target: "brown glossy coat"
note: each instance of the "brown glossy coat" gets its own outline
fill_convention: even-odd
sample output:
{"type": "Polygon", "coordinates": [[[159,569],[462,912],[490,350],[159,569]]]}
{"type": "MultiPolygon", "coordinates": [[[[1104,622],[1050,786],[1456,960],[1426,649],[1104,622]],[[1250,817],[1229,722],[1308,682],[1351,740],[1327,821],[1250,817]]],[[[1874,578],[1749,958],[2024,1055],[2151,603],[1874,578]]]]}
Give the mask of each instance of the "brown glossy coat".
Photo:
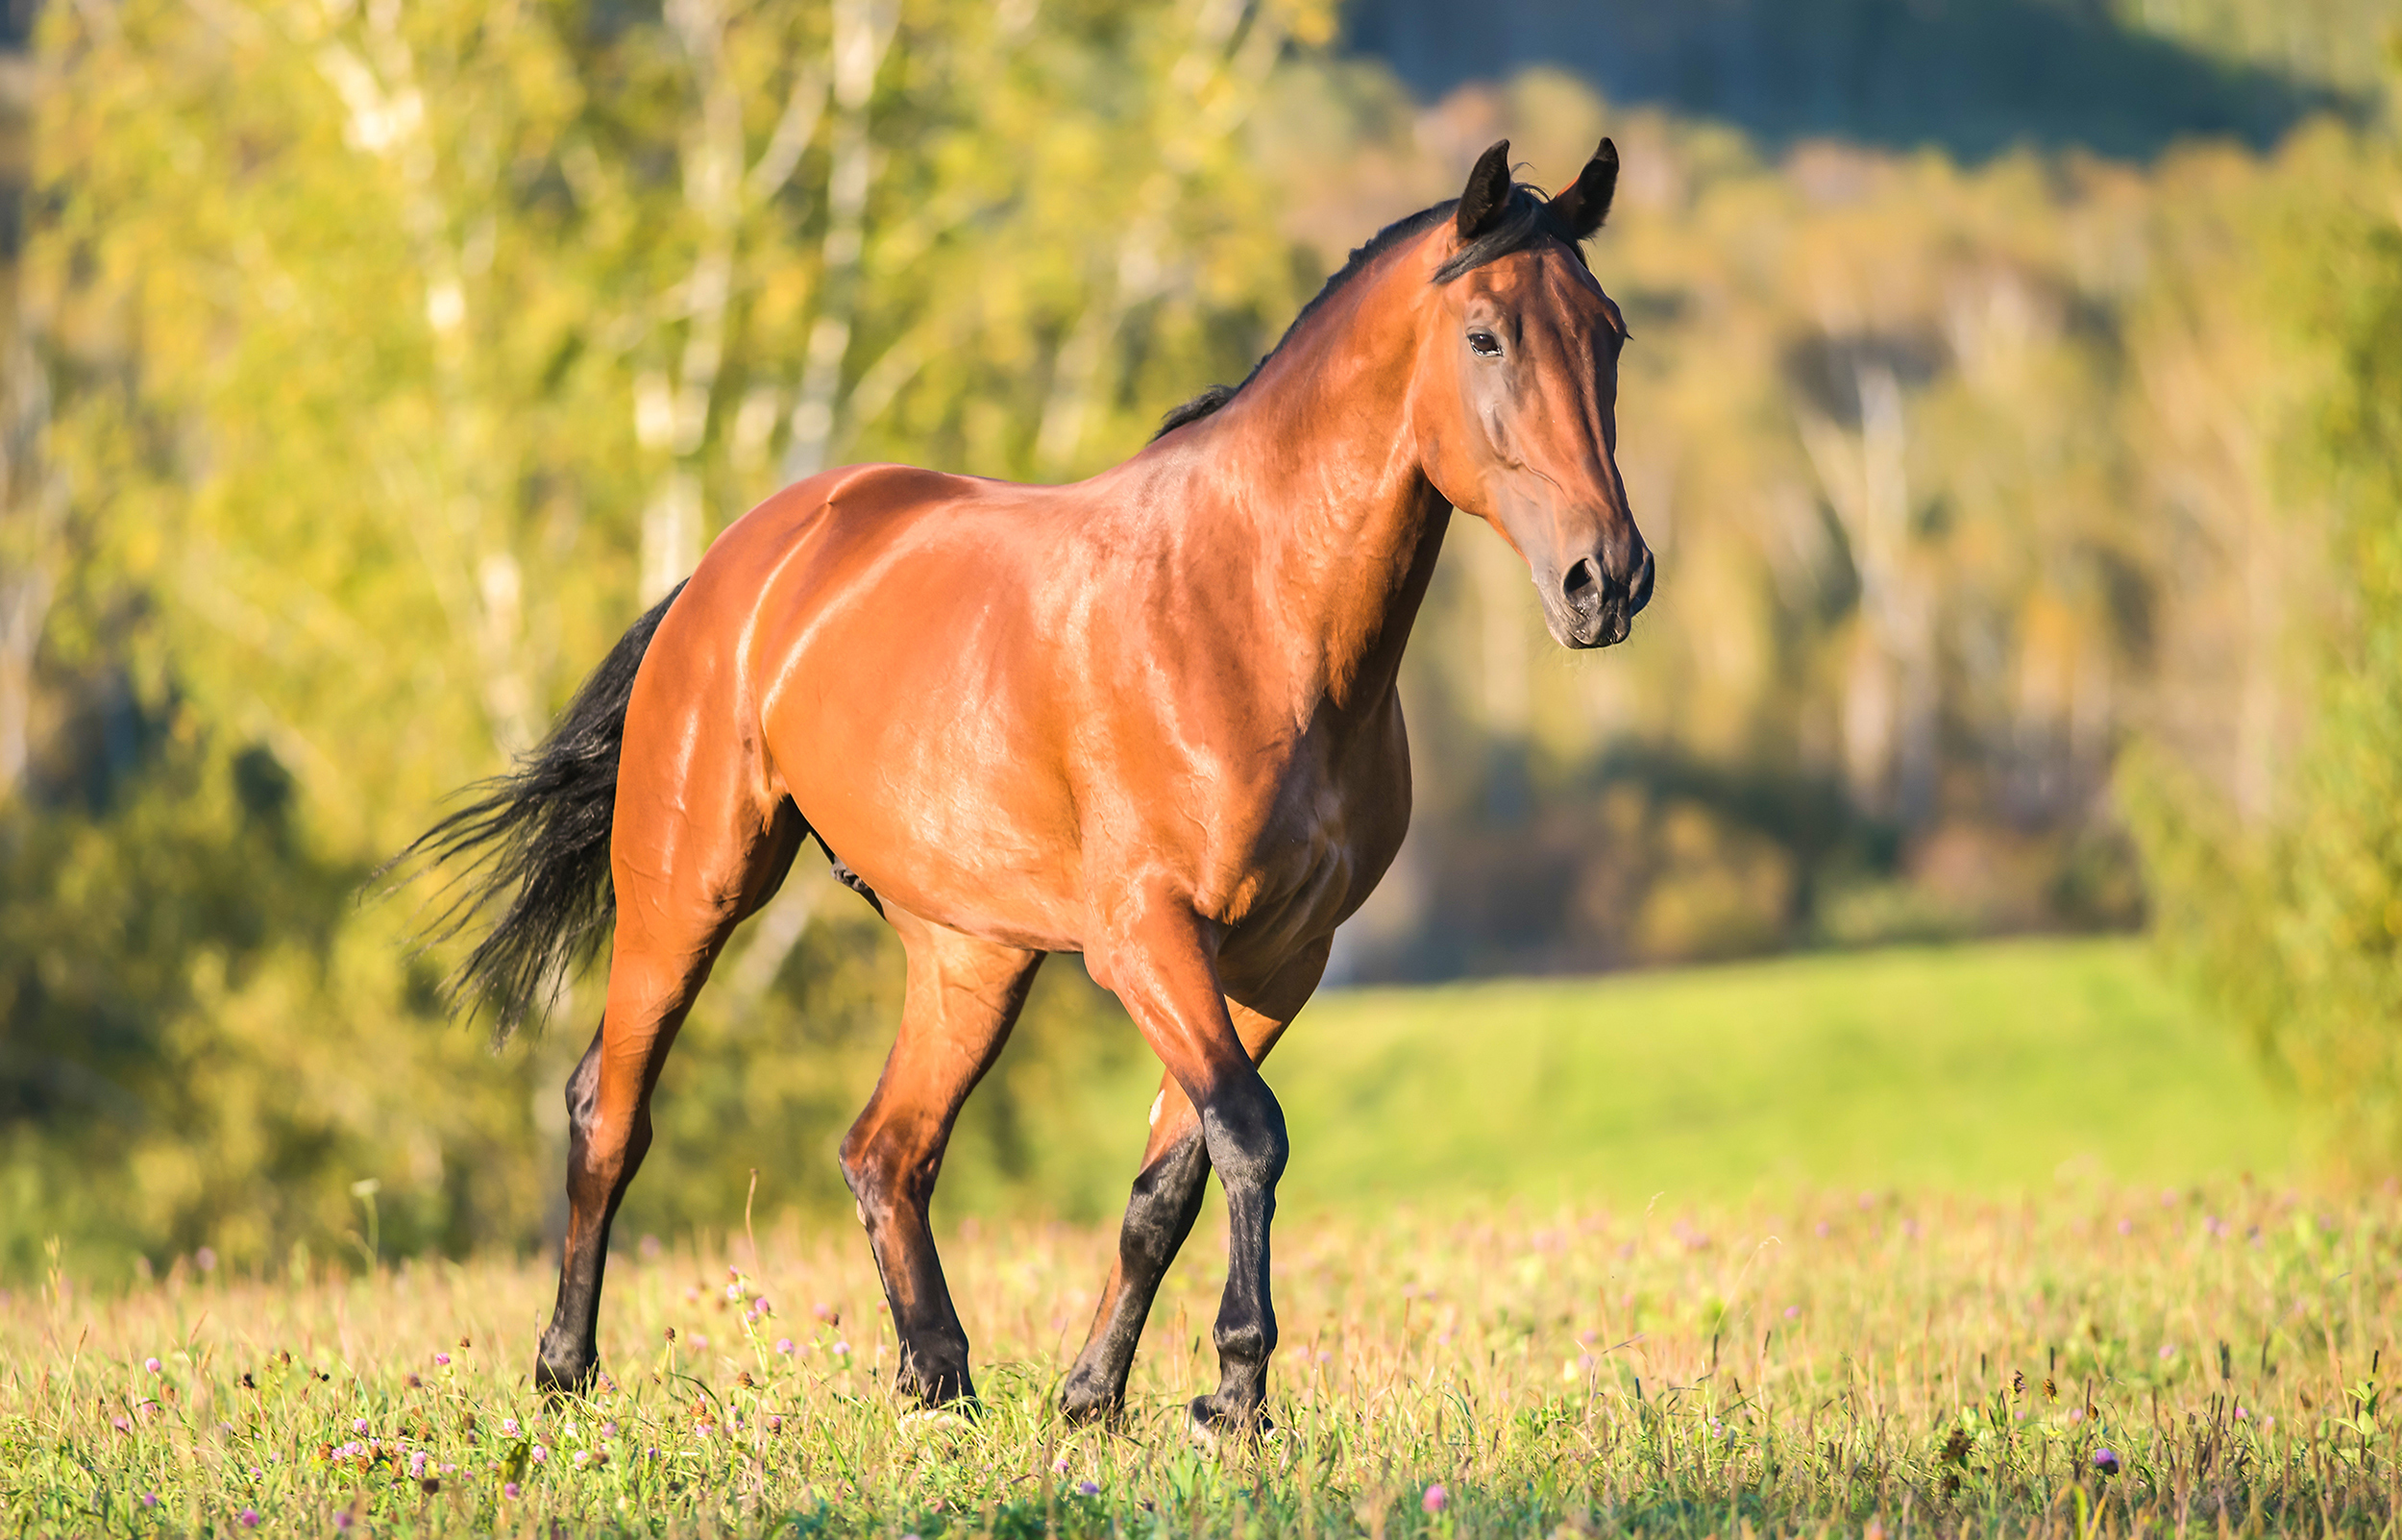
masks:
{"type": "Polygon", "coordinates": [[[1505,145],[1486,154],[1455,217],[1434,220],[1334,288],[1230,402],[1090,481],[1025,487],[890,465],[834,470],[781,491],[723,532],[657,627],[625,713],[611,854],[618,916],[604,1024],[571,1091],[576,1133],[561,1306],[542,1347],[545,1382],[574,1384],[589,1375],[606,1223],[649,1139],[648,1099],[676,1028],[732,928],[772,892],[800,839],[812,831],[877,894],[909,952],[908,999],[891,1063],[842,1153],[902,1338],[902,1384],[933,1402],[972,1394],[966,1353],[924,1215],[952,1117],[999,1049],[1043,953],[1073,950],[1122,999],[1166,1071],[1121,1257],[1066,1394],[1080,1416],[1117,1406],[1141,1316],[1213,1168],[1227,1189],[1234,1233],[1218,1340],[1225,1380],[1193,1412],[1206,1425],[1257,1415],[1275,1332],[1267,1281],[1267,1227],[1286,1147],[1282,1115],[1255,1065],[1317,984],[1336,927],[1361,904],[1393,859],[1408,825],[1411,785],[1395,676],[1453,507],[1490,521],[1527,560],[1555,635],[1571,647],[1619,641],[1652,580],[1613,459],[1619,316],[1569,241],[1600,223],[1616,159],[1607,144],[1523,246],[1438,283],[1435,271],[1479,233],[1535,206],[1508,182],[1505,145]]]}

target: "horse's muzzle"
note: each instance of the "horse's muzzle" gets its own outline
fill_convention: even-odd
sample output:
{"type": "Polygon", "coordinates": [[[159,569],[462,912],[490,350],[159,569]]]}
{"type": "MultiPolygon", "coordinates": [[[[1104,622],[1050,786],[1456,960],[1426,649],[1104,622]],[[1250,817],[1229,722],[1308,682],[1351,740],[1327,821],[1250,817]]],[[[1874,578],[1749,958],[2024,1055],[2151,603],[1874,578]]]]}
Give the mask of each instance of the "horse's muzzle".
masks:
{"type": "Polygon", "coordinates": [[[1615,645],[1629,637],[1633,617],[1649,603],[1654,586],[1655,561],[1648,547],[1638,544],[1623,577],[1612,575],[1601,556],[1587,556],[1573,564],[1562,576],[1556,600],[1545,605],[1547,623],[1556,642],[1567,648],[1581,649],[1615,645]]]}

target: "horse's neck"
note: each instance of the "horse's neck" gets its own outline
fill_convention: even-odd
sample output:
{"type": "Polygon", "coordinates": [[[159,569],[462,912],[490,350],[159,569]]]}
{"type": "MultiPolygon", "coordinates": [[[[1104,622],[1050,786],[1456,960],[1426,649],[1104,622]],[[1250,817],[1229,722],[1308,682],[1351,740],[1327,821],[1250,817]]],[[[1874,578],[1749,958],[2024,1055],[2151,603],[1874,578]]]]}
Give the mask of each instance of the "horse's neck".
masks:
{"type": "Polygon", "coordinates": [[[1348,478],[1339,473],[1311,478],[1320,497],[1287,502],[1259,547],[1264,592],[1273,592],[1291,627],[1289,655],[1296,682],[1305,681],[1339,711],[1373,705],[1391,691],[1443,538],[1450,508],[1411,465],[1407,476],[1385,479],[1348,478]]]}
{"type": "Polygon", "coordinates": [[[1342,711],[1373,706],[1389,692],[1440,546],[1450,508],[1428,481],[1414,452],[1415,434],[1397,418],[1407,383],[1408,339],[1382,338],[1379,350],[1395,357],[1315,357],[1353,340],[1337,325],[1290,343],[1222,414],[1203,425],[1209,439],[1189,457],[1193,537],[1225,542],[1224,560],[1247,571],[1264,623],[1262,656],[1255,658],[1299,696],[1292,704],[1308,717],[1324,703],[1342,711]]]}

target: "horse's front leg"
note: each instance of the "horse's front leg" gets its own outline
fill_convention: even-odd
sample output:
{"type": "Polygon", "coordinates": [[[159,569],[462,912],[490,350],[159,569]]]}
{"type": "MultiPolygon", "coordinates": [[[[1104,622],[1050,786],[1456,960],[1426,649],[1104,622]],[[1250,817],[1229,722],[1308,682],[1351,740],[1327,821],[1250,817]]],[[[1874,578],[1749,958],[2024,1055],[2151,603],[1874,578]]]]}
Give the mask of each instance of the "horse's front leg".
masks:
{"type": "Polygon", "coordinates": [[[1283,1113],[1233,1023],[1216,974],[1213,928],[1188,907],[1158,898],[1134,908],[1101,958],[1101,980],[1119,995],[1168,1072],[1198,1112],[1202,1147],[1227,1196],[1230,1229],[1228,1276],[1213,1333],[1222,1370],[1219,1389],[1191,1403],[1190,1415],[1204,1431],[1257,1427],[1264,1393],[1266,1364],[1278,1338],[1269,1280],[1269,1235],[1276,1185],[1287,1161],[1288,1141],[1283,1113]]]}
{"type": "MultiPolygon", "coordinates": [[[[1200,1114],[1174,1076],[1165,1076],[1152,1109],[1148,1139],[1121,1225],[1118,1249],[1085,1343],[1062,1389],[1062,1410],[1073,1422],[1113,1417],[1122,1407],[1132,1362],[1156,1293],[1199,1212],[1210,1167],[1203,1142],[1200,1114]]],[[[1314,990],[1327,962],[1329,943],[1321,940],[1287,964],[1249,1001],[1228,998],[1232,1022],[1254,1064],[1262,1063],[1290,1020],[1314,990]]]]}

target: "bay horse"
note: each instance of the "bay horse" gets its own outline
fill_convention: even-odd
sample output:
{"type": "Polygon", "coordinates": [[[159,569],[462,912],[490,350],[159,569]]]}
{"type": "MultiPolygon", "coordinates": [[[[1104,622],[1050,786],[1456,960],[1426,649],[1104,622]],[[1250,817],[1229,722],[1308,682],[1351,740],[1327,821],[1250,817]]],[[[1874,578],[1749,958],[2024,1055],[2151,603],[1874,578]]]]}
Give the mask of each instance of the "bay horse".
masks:
{"type": "Polygon", "coordinates": [[[1411,789],[1396,673],[1453,508],[1487,521],[1527,563],[1552,636],[1575,649],[1623,641],[1654,578],[1614,460],[1617,368],[1627,328],[1581,256],[1611,204],[1619,157],[1606,138],[1566,191],[1552,199],[1512,181],[1506,139],[1481,156],[1460,197],[1391,225],[1356,252],[1244,381],[1179,407],[1142,452],[1081,484],[1029,487],[886,464],[838,468],[785,488],[725,529],[689,579],[617,643],[545,744],[410,847],[465,865],[453,928],[489,902],[502,912],[453,982],[497,1006],[503,1031],[549,1002],[583,941],[615,921],[603,1020],[568,1084],[570,1212],[555,1310],[539,1342],[536,1383],[555,1395],[594,1383],[599,1302],[612,1217],[651,1139],[650,1098],[679,1026],[733,930],[771,897],[809,836],[905,942],[906,1004],[882,1078],[839,1153],[898,1332],[898,1389],[931,1408],[974,1398],[968,1345],[930,1234],[927,1210],[955,1114],[1000,1051],[1045,954],[1074,951],[1120,1000],[1165,1068],[1112,1270],[1061,1405],[1077,1421],[1117,1412],[1147,1310],[1216,1173],[1230,1210],[1228,1275],[1214,1331],[1221,1381],[1189,1409],[1201,1433],[1258,1427],[1276,1332],[1268,1236],[1288,1136],[1259,1064],[1319,982],[1336,928],[1363,902],[1403,842],[1411,789]]]}

